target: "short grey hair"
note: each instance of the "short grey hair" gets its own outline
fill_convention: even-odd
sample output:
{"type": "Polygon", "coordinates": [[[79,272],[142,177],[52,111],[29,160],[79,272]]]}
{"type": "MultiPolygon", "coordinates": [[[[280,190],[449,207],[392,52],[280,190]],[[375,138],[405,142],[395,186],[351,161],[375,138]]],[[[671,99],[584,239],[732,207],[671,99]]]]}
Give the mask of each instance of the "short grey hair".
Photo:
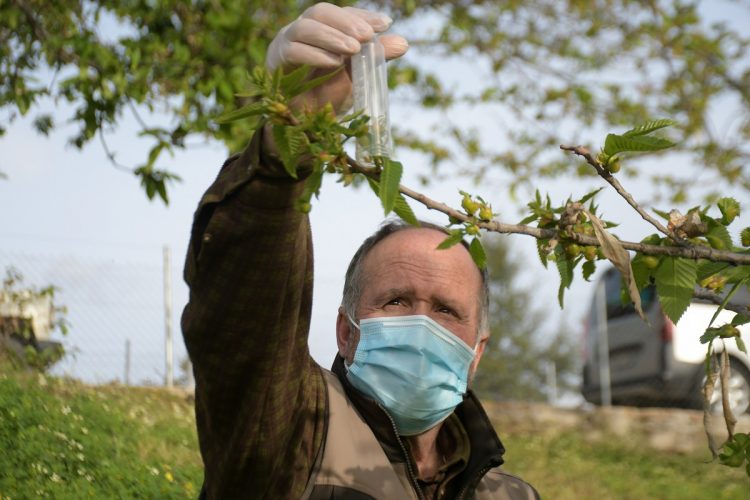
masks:
{"type": "MultiPolygon", "coordinates": [[[[364,284],[362,275],[363,263],[366,257],[375,246],[381,241],[392,234],[417,227],[399,219],[389,219],[384,222],[376,232],[364,240],[354,255],[348,267],[345,278],[342,302],[342,307],[347,315],[354,320],[358,320],[357,309],[362,293],[364,284]]],[[[478,291],[478,308],[479,312],[478,341],[484,332],[489,333],[489,282],[487,269],[477,268],[481,277],[480,289],[478,291]]],[[[419,228],[433,229],[448,235],[450,234],[445,227],[425,221],[419,221],[419,228]]],[[[469,246],[463,239],[460,244],[469,252],[469,246]]]]}

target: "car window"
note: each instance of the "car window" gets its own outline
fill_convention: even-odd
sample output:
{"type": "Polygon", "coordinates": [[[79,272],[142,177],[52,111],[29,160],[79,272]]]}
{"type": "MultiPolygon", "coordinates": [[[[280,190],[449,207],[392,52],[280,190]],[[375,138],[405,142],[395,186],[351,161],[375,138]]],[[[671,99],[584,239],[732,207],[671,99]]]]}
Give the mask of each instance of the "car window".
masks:
{"type": "MultiPolygon", "coordinates": [[[[605,275],[605,287],[607,314],[608,319],[614,318],[635,313],[634,305],[628,300],[624,303],[625,298],[621,282],[621,275],[617,272],[610,272],[605,275]]],[[[643,289],[640,294],[643,310],[649,309],[655,298],[655,287],[652,285],[643,289]]]]}

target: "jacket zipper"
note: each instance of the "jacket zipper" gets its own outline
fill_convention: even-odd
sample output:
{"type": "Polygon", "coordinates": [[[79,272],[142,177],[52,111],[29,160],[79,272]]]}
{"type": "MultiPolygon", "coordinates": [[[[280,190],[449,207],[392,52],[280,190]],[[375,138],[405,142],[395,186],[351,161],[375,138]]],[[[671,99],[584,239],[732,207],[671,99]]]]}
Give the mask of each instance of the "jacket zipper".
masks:
{"type": "MultiPolygon", "coordinates": [[[[475,481],[468,481],[459,493],[457,497],[457,500],[463,499],[469,487],[475,481]]],[[[475,478],[481,479],[487,472],[493,468],[492,466],[487,466],[483,468],[475,478]]]]}
{"type": "Polygon", "coordinates": [[[387,416],[391,424],[398,443],[405,459],[406,467],[411,482],[420,500],[424,500],[424,496],[418,484],[416,474],[415,474],[410,462],[408,453],[399,435],[394,421],[386,409],[382,406],[380,402],[374,401],[377,405],[387,416]]]}

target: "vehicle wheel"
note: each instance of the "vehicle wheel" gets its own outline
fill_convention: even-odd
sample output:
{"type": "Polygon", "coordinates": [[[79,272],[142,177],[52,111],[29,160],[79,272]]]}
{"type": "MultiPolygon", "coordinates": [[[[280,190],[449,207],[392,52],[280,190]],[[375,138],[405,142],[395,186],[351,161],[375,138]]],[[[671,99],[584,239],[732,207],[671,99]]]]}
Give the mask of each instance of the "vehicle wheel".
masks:
{"type": "MultiPolygon", "coordinates": [[[[738,416],[750,412],[750,373],[747,369],[740,361],[730,358],[730,368],[728,396],[733,415],[738,416]]],[[[719,380],[717,380],[711,400],[710,405],[711,412],[717,414],[722,414],[721,386],[719,380]]]]}

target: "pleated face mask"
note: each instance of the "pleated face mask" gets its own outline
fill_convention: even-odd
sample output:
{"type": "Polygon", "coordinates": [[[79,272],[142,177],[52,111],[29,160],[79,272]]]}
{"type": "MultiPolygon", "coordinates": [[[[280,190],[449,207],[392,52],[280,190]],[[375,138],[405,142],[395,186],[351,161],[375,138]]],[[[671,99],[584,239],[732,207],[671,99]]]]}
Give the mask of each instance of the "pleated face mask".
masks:
{"type": "Polygon", "coordinates": [[[361,392],[379,402],[387,411],[393,419],[399,434],[407,436],[419,434],[433,427],[448,417],[462,400],[467,388],[470,367],[476,352],[454,334],[427,316],[426,315],[383,317],[363,319],[359,325],[350,320],[354,326],[360,329],[360,338],[352,363],[348,368],[347,377],[351,384],[361,392]]]}

